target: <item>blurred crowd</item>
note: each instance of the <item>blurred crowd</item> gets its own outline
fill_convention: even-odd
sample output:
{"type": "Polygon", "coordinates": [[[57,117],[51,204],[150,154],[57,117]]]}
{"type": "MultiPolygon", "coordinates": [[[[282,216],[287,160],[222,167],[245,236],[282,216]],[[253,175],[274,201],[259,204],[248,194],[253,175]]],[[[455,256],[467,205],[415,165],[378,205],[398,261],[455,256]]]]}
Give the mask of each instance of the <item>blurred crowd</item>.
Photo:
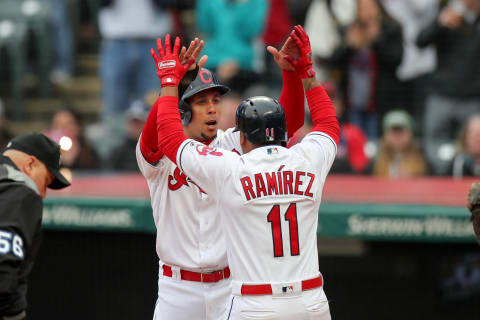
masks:
{"type": "MultiPolygon", "coordinates": [[[[338,153],[331,172],[345,174],[367,174],[390,178],[415,177],[430,175],[452,176],[457,178],[480,175],[480,27],[480,0],[184,0],[101,0],[97,1],[55,0],[24,0],[23,3],[48,2],[51,9],[51,41],[55,56],[49,72],[50,81],[54,83],[69,81],[75,77],[75,58],[79,33],[75,23],[93,25],[98,34],[98,54],[103,108],[97,123],[85,125],[82,120],[81,111],[68,107],[56,111],[45,133],[62,144],[64,165],[75,170],[103,170],[137,171],[134,149],[149,110],[159,90],[159,82],[149,50],[156,47],[155,40],[168,33],[181,36],[185,45],[196,36],[205,40],[204,54],[209,56],[206,67],[214,71],[221,82],[233,89],[222,101],[221,130],[233,126],[236,107],[244,98],[255,95],[279,96],[281,89],[281,73],[265,47],[269,45],[279,48],[295,24],[303,24],[310,37],[315,68],[334,104],[342,129],[338,153]],[[70,9],[80,3],[85,12],[76,23],[70,9]]],[[[4,106],[0,105],[0,143],[4,145],[11,135],[5,128],[4,106]]],[[[291,143],[298,141],[307,133],[312,124],[307,111],[304,127],[295,134],[291,143]]],[[[0,62],[5,31],[5,19],[0,12],[0,62]]]]}

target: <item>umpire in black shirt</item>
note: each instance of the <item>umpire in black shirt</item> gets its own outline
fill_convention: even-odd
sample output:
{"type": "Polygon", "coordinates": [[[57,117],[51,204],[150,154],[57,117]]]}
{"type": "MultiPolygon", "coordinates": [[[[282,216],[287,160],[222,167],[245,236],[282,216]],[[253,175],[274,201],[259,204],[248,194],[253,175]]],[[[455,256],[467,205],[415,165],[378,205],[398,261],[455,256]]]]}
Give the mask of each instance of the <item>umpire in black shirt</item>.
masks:
{"type": "Polygon", "coordinates": [[[27,277],[33,267],[33,263],[41,242],[41,226],[43,207],[42,199],[46,197],[46,188],[60,189],[71,185],[59,171],[60,163],[60,147],[53,141],[41,133],[29,133],[14,138],[8,143],[4,152],[0,156],[0,320],[17,320],[26,319],[26,313],[27,303],[26,299],[27,283],[27,277]]]}

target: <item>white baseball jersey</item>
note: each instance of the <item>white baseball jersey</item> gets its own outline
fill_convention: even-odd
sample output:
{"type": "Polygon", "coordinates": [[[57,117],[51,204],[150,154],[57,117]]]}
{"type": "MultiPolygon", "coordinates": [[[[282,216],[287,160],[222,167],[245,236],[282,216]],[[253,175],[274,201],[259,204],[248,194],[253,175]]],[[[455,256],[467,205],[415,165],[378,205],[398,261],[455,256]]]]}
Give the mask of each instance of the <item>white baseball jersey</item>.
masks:
{"type": "Polygon", "coordinates": [[[326,134],[319,132],[311,132],[301,142],[289,149],[279,146],[265,146],[257,148],[243,155],[221,149],[208,147],[191,139],[184,141],[178,150],[177,162],[181,170],[203,187],[206,192],[215,199],[227,239],[228,259],[234,281],[263,283],[302,280],[318,276],[317,230],[318,214],[324,182],[336,154],[336,143],[326,134]]]}
{"type": "MultiPolygon", "coordinates": [[[[150,192],[154,219],[157,230],[156,249],[160,261],[167,264],[198,272],[204,272],[221,269],[227,266],[226,243],[213,199],[197,182],[186,175],[171,161],[164,155],[157,164],[150,164],[144,158],[137,142],[136,156],[140,170],[146,179],[150,192]]],[[[239,144],[239,133],[230,129],[225,132],[219,131],[218,137],[211,142],[209,146],[221,147],[228,150],[234,150],[241,153],[241,148],[239,144]]]]}

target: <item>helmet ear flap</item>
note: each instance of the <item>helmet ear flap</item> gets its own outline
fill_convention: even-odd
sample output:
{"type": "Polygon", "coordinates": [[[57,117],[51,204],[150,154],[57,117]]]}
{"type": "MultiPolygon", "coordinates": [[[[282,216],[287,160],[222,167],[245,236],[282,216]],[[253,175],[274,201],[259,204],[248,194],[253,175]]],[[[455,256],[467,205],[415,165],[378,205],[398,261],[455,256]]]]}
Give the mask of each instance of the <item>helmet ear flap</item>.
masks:
{"type": "Polygon", "coordinates": [[[241,103],[238,107],[236,111],[235,122],[235,131],[244,131],[244,120],[245,114],[244,116],[245,104],[243,103],[241,103]]]}
{"type": "Polygon", "coordinates": [[[192,118],[192,111],[190,105],[182,99],[180,102],[179,107],[180,116],[182,121],[182,125],[187,125],[191,122],[192,118]]]}

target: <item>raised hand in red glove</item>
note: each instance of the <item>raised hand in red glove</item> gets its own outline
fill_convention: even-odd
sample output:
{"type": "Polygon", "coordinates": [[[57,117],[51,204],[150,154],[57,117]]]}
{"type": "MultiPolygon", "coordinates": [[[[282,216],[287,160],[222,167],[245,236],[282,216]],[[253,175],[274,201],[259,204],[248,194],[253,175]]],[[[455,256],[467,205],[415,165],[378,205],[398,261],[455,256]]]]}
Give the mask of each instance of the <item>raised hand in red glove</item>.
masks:
{"type": "Polygon", "coordinates": [[[314,77],[316,73],[313,68],[312,52],[311,50],[310,41],[308,36],[304,29],[300,25],[296,25],[294,29],[290,36],[294,41],[299,51],[298,57],[286,56],[285,58],[294,68],[300,78],[309,78],[314,77]]]}
{"type": "Polygon", "coordinates": [[[198,66],[199,69],[203,68],[206,63],[208,59],[208,56],[204,55],[197,61],[198,58],[204,46],[204,41],[196,37],[195,39],[190,42],[188,50],[184,45],[180,51],[179,58],[181,63],[186,63],[190,60],[193,59],[195,62],[190,65],[189,71],[194,70],[198,66]]]}
{"type": "Polygon", "coordinates": [[[172,53],[171,46],[170,36],[168,33],[165,38],[165,52],[164,50],[161,39],[157,39],[157,46],[160,57],[160,59],[152,47],[150,51],[156,65],[158,77],[161,79],[161,87],[170,86],[177,86],[184,75],[188,70],[191,64],[194,63],[194,59],[191,59],[182,65],[179,59],[180,38],[176,37],[172,53]]]}
{"type": "Polygon", "coordinates": [[[299,51],[293,39],[289,36],[285,42],[280,50],[278,50],[272,46],[267,46],[267,51],[273,56],[274,60],[280,68],[284,70],[289,71],[295,72],[295,70],[291,64],[285,59],[286,56],[290,56],[295,57],[299,55],[299,51]]]}

